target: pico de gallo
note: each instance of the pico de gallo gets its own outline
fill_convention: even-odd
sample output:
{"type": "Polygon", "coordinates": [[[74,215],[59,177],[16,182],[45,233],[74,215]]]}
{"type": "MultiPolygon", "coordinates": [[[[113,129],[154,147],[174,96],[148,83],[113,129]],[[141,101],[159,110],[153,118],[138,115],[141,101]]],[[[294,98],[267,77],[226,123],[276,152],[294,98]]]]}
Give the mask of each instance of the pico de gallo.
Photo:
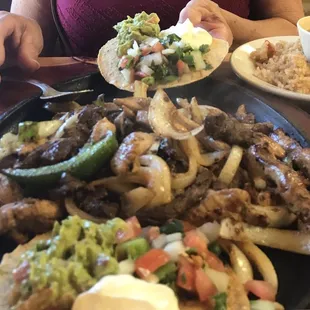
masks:
{"type": "MultiPolygon", "coordinates": [[[[23,254],[19,265],[13,272],[15,283],[20,290],[21,301],[26,299],[37,291],[47,288],[52,289],[51,304],[64,296],[71,296],[73,302],[78,295],[89,289],[104,276],[111,275],[132,275],[148,282],[166,284],[179,296],[188,296],[199,300],[215,310],[225,310],[229,283],[229,276],[223,262],[219,257],[222,248],[216,243],[218,223],[208,223],[198,228],[179,220],[172,220],[160,227],[154,226],[142,228],[137,218],[132,217],[125,221],[118,218],[109,221],[104,224],[97,224],[73,216],[55,224],[51,238],[46,241],[41,241],[32,249],[23,254]]],[[[266,302],[275,300],[275,292],[269,284],[263,281],[252,280],[246,283],[244,288],[266,302]]]]}
{"type": "Polygon", "coordinates": [[[172,27],[171,31],[160,31],[159,23],[160,19],[155,13],[148,14],[143,12],[136,14],[134,18],[129,17],[125,20],[117,24],[114,28],[117,32],[118,47],[117,52],[119,59],[118,67],[127,83],[131,83],[135,80],[141,80],[150,86],[159,83],[168,83],[176,80],[183,74],[212,68],[212,66],[205,61],[204,56],[210,49],[211,36],[204,30],[200,28],[194,28],[188,20],[184,25],[180,24],[172,27]],[[196,33],[192,29],[198,29],[207,36],[207,40],[201,41],[205,37],[199,36],[199,44],[196,43],[192,44],[192,37],[189,41],[189,33],[192,35],[196,33]],[[181,26],[182,32],[178,31],[181,26]]]}

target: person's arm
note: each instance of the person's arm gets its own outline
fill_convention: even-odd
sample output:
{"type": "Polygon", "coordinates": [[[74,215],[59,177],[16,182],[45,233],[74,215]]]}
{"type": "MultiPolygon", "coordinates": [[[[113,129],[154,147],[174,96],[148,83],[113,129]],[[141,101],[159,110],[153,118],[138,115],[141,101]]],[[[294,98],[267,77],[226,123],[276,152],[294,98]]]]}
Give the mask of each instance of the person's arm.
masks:
{"type": "Polygon", "coordinates": [[[233,33],[235,42],[242,43],[261,38],[274,36],[289,35],[296,35],[298,34],[296,26],[297,21],[304,15],[302,0],[252,0],[251,8],[255,14],[261,20],[247,20],[225,10],[221,10],[223,15],[227,21],[233,33]]]}
{"type": "Polygon", "coordinates": [[[29,18],[33,19],[38,22],[41,28],[43,33],[44,43],[44,48],[42,54],[45,55],[52,55],[57,37],[57,31],[53,19],[51,11],[50,0],[12,0],[11,12],[29,18]]]}

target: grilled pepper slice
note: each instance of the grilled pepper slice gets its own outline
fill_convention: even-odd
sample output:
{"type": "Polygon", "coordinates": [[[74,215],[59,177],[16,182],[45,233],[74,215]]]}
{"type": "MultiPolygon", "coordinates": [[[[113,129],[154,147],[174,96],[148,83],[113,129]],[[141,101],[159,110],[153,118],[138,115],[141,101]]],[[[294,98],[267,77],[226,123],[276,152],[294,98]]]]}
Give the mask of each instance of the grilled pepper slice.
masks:
{"type": "Polygon", "coordinates": [[[68,160],[57,164],[38,168],[24,169],[4,169],[3,173],[19,183],[28,187],[36,186],[40,187],[57,183],[63,172],[68,172],[73,176],[82,180],[87,179],[97,172],[114,154],[118,147],[118,143],[114,134],[110,130],[104,139],[93,145],[85,146],[80,152],[80,153],[68,160]]]}

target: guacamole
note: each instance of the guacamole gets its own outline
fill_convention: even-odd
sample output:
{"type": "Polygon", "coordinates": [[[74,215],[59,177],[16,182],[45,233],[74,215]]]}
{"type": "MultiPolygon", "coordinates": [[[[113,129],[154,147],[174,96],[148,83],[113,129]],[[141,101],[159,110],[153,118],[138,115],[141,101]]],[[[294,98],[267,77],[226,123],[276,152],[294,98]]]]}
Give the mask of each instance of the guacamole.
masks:
{"type": "Polygon", "coordinates": [[[114,26],[114,28],[118,33],[117,37],[118,41],[118,48],[117,53],[119,57],[127,54],[127,50],[133,46],[133,42],[135,41],[138,43],[140,43],[148,37],[159,37],[160,29],[159,22],[160,20],[156,13],[147,14],[146,12],[142,12],[137,14],[132,18],[128,16],[127,19],[121,22],[114,26]]]}
{"type": "Polygon", "coordinates": [[[73,216],[63,220],[61,224],[55,223],[51,239],[37,243],[36,247],[29,251],[25,252],[21,258],[22,264],[26,262],[30,265],[29,272],[29,276],[21,284],[21,295],[24,300],[35,292],[49,287],[52,291],[51,304],[65,296],[69,302],[74,300],[78,294],[89,289],[105,275],[114,274],[118,273],[118,263],[115,257],[116,236],[118,232],[126,228],[126,222],[118,218],[109,221],[105,224],[96,224],[92,222],[81,219],[77,216],[73,216]]]}

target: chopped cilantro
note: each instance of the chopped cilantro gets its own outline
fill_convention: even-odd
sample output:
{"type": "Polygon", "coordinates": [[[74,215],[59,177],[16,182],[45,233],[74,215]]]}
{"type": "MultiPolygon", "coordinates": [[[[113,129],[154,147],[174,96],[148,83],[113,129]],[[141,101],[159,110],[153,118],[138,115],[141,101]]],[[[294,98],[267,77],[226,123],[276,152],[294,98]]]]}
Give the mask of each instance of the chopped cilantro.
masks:
{"type": "Polygon", "coordinates": [[[184,231],[183,223],[180,221],[175,219],[170,221],[166,224],[164,226],[160,227],[160,233],[163,234],[171,234],[179,232],[183,233],[184,231]]]}
{"type": "Polygon", "coordinates": [[[213,309],[218,310],[226,310],[227,304],[226,305],[227,299],[227,294],[225,293],[220,293],[216,295],[212,298],[215,300],[215,308],[213,309]]]}
{"type": "Polygon", "coordinates": [[[209,70],[213,69],[213,66],[207,63],[206,62],[206,66],[205,70],[209,70]]]}
{"type": "Polygon", "coordinates": [[[197,255],[198,253],[196,248],[188,248],[190,249],[186,250],[186,253],[189,255],[197,255]]]}
{"type": "Polygon", "coordinates": [[[195,66],[194,59],[192,55],[188,54],[184,54],[182,57],[182,59],[187,65],[191,67],[195,66]]]}
{"type": "Polygon", "coordinates": [[[222,252],[222,250],[220,246],[217,242],[213,242],[209,244],[208,247],[209,251],[212,252],[218,256],[220,256],[222,252]]]}
{"type": "Polygon", "coordinates": [[[127,69],[131,69],[134,65],[134,57],[133,57],[129,55],[125,56],[127,57],[127,63],[125,67],[127,69]]]}
{"type": "Polygon", "coordinates": [[[175,34],[171,34],[166,37],[160,40],[161,44],[165,45],[163,46],[168,46],[172,44],[174,42],[178,42],[182,39],[180,37],[175,34]]]}
{"type": "Polygon", "coordinates": [[[209,52],[210,48],[208,44],[204,44],[199,47],[200,52],[204,54],[205,53],[209,52]]]}
{"type": "Polygon", "coordinates": [[[169,69],[167,65],[166,64],[163,64],[158,66],[152,64],[151,69],[154,71],[153,76],[155,80],[156,81],[160,81],[164,79],[168,74],[169,73],[169,69]]]}
{"type": "Polygon", "coordinates": [[[182,48],[183,52],[183,53],[187,53],[193,51],[193,48],[189,45],[187,45],[182,48]]]}

